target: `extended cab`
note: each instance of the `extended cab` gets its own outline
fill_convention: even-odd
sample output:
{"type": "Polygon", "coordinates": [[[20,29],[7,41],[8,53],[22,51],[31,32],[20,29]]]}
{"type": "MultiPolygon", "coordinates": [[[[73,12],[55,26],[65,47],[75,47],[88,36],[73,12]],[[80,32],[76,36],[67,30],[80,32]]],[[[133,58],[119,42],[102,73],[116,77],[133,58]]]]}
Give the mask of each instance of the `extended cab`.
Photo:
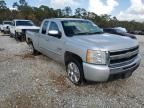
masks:
{"type": "Polygon", "coordinates": [[[139,46],[138,41],[129,37],[123,37],[116,35],[104,33],[99,27],[92,22],[88,20],[80,19],[61,18],[57,18],[55,19],[45,19],[42,23],[39,32],[35,32],[27,31],[26,36],[26,41],[30,47],[32,52],[36,55],[39,51],[40,52],[55,60],[60,62],[64,64],[66,67],[67,74],[70,81],[77,85],[77,84],[81,84],[82,82],[86,80],[95,81],[106,81],[121,78],[126,78],[132,75],[132,74],[138,67],[140,63],[139,46]]]}
{"type": "Polygon", "coordinates": [[[9,33],[10,31],[10,27],[12,22],[10,21],[3,21],[3,26],[2,24],[3,29],[2,29],[4,33],[9,33]]]}
{"type": "Polygon", "coordinates": [[[33,22],[30,20],[24,20],[16,19],[18,20],[14,20],[13,19],[12,24],[10,28],[10,36],[12,37],[16,37],[14,38],[21,40],[19,41],[24,41],[26,37],[26,34],[25,34],[27,30],[35,31],[36,29],[36,31],[39,30],[39,27],[35,26],[33,22]]]}

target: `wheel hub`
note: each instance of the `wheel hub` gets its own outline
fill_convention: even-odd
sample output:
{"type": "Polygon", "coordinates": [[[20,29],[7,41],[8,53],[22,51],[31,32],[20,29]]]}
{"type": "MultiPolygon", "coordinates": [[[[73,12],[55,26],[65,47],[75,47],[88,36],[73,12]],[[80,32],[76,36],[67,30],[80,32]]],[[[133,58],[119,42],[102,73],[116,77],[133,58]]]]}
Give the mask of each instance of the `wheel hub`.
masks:
{"type": "Polygon", "coordinates": [[[75,63],[72,62],[68,64],[68,66],[67,70],[69,79],[74,83],[78,83],[80,79],[80,73],[79,69],[75,63]]]}

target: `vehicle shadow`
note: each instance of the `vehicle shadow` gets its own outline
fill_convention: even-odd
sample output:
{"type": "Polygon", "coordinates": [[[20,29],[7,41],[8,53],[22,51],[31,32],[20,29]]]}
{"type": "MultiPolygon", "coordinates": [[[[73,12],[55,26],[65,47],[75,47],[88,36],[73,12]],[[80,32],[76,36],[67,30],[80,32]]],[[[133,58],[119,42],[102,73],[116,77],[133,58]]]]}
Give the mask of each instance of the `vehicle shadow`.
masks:
{"type": "Polygon", "coordinates": [[[95,85],[99,85],[103,84],[103,85],[112,83],[117,82],[125,82],[130,78],[127,78],[123,79],[117,79],[109,80],[104,82],[100,82],[96,81],[98,82],[94,81],[85,81],[83,85],[81,86],[86,86],[95,85]]]}
{"type": "Polygon", "coordinates": [[[0,33],[0,36],[9,36],[11,35],[7,34],[0,33]]]}

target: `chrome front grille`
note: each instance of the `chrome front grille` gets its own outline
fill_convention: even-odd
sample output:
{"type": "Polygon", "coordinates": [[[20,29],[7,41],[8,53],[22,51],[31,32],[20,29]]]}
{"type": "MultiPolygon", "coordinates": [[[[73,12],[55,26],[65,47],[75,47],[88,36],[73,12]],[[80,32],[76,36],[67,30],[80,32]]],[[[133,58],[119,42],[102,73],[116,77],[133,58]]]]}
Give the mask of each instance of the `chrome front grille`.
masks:
{"type": "Polygon", "coordinates": [[[110,58],[109,63],[110,67],[118,67],[126,65],[132,63],[136,58],[138,54],[139,50],[139,46],[137,46],[135,47],[123,50],[115,51],[110,51],[109,56],[110,54],[110,58]]]}

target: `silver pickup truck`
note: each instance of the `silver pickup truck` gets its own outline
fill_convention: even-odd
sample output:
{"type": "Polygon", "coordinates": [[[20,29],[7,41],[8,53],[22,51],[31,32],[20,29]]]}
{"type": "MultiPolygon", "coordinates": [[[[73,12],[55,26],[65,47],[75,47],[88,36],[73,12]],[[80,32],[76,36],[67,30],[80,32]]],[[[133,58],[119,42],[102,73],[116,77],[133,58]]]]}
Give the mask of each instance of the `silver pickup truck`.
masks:
{"type": "Polygon", "coordinates": [[[70,81],[75,84],[78,85],[87,80],[90,81],[96,81],[100,82],[104,81],[113,80],[121,78],[126,78],[132,75],[132,74],[138,67],[140,63],[141,59],[139,53],[139,45],[137,40],[136,39],[132,39],[129,37],[123,37],[116,35],[105,33],[96,25],[92,22],[88,20],[83,19],[63,18],[56,18],[54,19],[46,19],[43,21],[40,29],[39,32],[35,32],[27,31],[26,36],[26,41],[30,47],[32,52],[36,55],[39,51],[40,52],[49,57],[64,64],[66,67],[67,75],[70,81]]]}

